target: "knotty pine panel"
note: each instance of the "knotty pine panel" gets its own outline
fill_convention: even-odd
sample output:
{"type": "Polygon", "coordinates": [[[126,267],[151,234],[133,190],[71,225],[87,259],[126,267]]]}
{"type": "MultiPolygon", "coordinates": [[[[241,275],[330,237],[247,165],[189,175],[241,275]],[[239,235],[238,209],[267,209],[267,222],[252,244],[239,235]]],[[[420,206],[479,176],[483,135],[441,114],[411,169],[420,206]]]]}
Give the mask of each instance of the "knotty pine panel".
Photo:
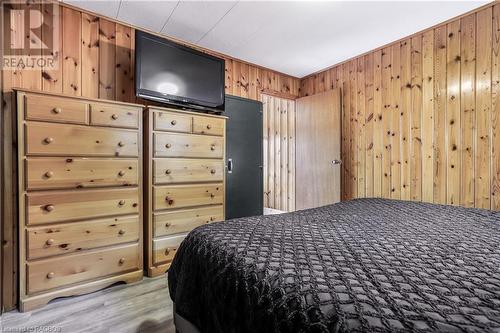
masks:
{"type": "MultiPolygon", "coordinates": [[[[342,172],[341,180],[342,179],[341,189],[343,201],[353,196],[350,192],[352,185],[350,178],[350,153],[351,151],[349,146],[350,142],[351,133],[349,125],[350,125],[350,105],[351,99],[349,98],[350,88],[349,80],[342,80],[342,85],[341,92],[343,96],[342,99],[342,132],[343,134],[341,138],[343,155],[342,172]]],[[[342,77],[349,78],[348,69],[348,63],[344,63],[341,67],[342,77]]]]}
{"type": "MultiPolygon", "coordinates": [[[[82,71],[81,62],[82,53],[81,40],[82,13],[68,8],[62,7],[62,42],[60,46],[62,49],[62,73],[63,93],[68,95],[77,96],[81,96],[82,91],[81,88],[82,71]]],[[[26,88],[28,87],[24,84],[20,87],[26,88]]]]}
{"type": "Polygon", "coordinates": [[[350,116],[350,122],[349,129],[352,134],[350,138],[349,147],[352,152],[350,156],[350,178],[349,176],[350,181],[353,185],[352,190],[354,197],[357,197],[358,189],[357,185],[358,179],[358,156],[357,152],[358,148],[358,133],[357,129],[358,119],[357,113],[358,107],[358,100],[357,96],[358,88],[358,76],[357,74],[358,68],[356,59],[349,63],[349,75],[350,81],[349,97],[351,100],[350,108],[349,112],[350,116]]]}
{"type": "Polygon", "coordinates": [[[263,105],[263,130],[264,134],[263,143],[263,165],[264,187],[264,206],[270,208],[285,211],[295,211],[295,101],[268,95],[262,93],[261,98],[263,105]]]}
{"type": "Polygon", "coordinates": [[[433,145],[434,157],[434,164],[433,168],[434,174],[434,188],[433,197],[436,202],[446,203],[446,185],[447,175],[445,146],[446,146],[445,138],[446,130],[445,130],[447,115],[446,102],[447,80],[446,82],[447,64],[447,57],[446,26],[441,26],[434,30],[434,101],[434,115],[433,119],[434,137],[433,145]]]}
{"type": "Polygon", "coordinates": [[[365,195],[368,197],[373,197],[374,184],[373,169],[374,171],[373,142],[373,128],[375,120],[374,119],[374,70],[373,61],[374,55],[370,54],[363,58],[365,71],[365,132],[365,143],[366,157],[364,165],[364,173],[366,185],[366,191],[365,195]]]}
{"type": "Polygon", "coordinates": [[[100,52],[99,27],[99,18],[95,16],[86,13],[82,13],[82,34],[81,38],[82,44],[82,70],[81,74],[82,78],[82,96],[93,98],[99,98],[99,56],[100,52]]]}
{"type": "Polygon", "coordinates": [[[390,189],[391,183],[391,147],[390,143],[391,131],[390,125],[392,96],[391,81],[391,57],[392,49],[389,47],[383,49],[381,54],[382,60],[382,101],[383,105],[382,114],[383,148],[382,153],[382,196],[386,198],[391,198],[391,193],[390,189]]]}
{"type": "Polygon", "coordinates": [[[500,84],[500,3],[492,3],[473,12],[393,43],[304,78],[300,82],[300,96],[312,95],[337,87],[343,89],[342,186],[342,198],[379,197],[430,202],[500,210],[500,84]]]}
{"type": "Polygon", "coordinates": [[[493,9],[493,25],[492,29],[493,33],[492,74],[492,168],[491,172],[492,182],[492,186],[491,190],[492,196],[492,207],[500,207],[500,6],[495,6],[493,9]]]}
{"type": "Polygon", "coordinates": [[[460,54],[461,64],[461,83],[460,87],[461,93],[461,151],[462,171],[461,182],[460,205],[468,207],[474,207],[475,195],[474,189],[475,185],[474,178],[475,167],[474,162],[475,140],[474,136],[475,130],[475,99],[476,55],[475,51],[476,45],[476,15],[470,15],[460,20],[461,26],[461,33],[460,37],[461,49],[460,54]]]}
{"type": "Polygon", "coordinates": [[[389,138],[391,154],[390,164],[391,166],[391,179],[390,184],[391,198],[396,199],[401,199],[401,162],[400,155],[401,137],[400,133],[401,103],[401,82],[400,78],[401,64],[401,48],[398,42],[391,47],[391,80],[392,84],[389,88],[392,92],[391,94],[392,98],[390,112],[390,134],[389,138]]]}
{"type": "Polygon", "coordinates": [[[411,99],[412,108],[410,118],[411,127],[410,156],[410,200],[420,201],[422,197],[422,142],[421,138],[422,106],[423,108],[422,99],[423,74],[422,65],[422,39],[420,35],[411,38],[411,99]]]}
{"type": "Polygon", "coordinates": [[[491,78],[492,56],[492,8],[490,7],[478,13],[476,21],[476,106],[476,122],[475,179],[475,207],[484,208],[490,208],[490,192],[491,180],[490,176],[491,160],[491,135],[490,133],[492,124],[491,119],[491,78]]]}
{"type": "Polygon", "coordinates": [[[423,101],[421,129],[422,151],[422,200],[426,202],[433,202],[434,198],[434,149],[433,151],[434,143],[434,97],[435,99],[434,90],[434,31],[430,30],[423,34],[422,39],[423,61],[422,59],[423,77],[423,82],[422,91],[423,101]]]}
{"type": "Polygon", "coordinates": [[[448,138],[446,145],[447,150],[445,154],[447,158],[446,170],[447,178],[445,182],[447,189],[447,199],[446,203],[452,205],[458,205],[460,198],[461,159],[460,156],[461,147],[460,140],[460,107],[461,103],[460,88],[460,21],[454,21],[447,25],[447,69],[446,73],[447,77],[447,83],[446,87],[447,91],[447,108],[446,131],[448,138]]]}
{"type": "Polygon", "coordinates": [[[50,4],[42,4],[43,21],[42,30],[42,40],[50,44],[54,43],[57,45],[54,49],[58,50],[53,53],[56,66],[56,69],[46,68],[42,68],[42,83],[43,91],[57,93],[62,93],[62,51],[61,44],[63,37],[62,21],[61,8],[59,10],[50,4]],[[59,35],[57,40],[53,40],[53,27],[55,23],[59,26],[59,35]]]}
{"type": "Polygon", "coordinates": [[[116,24],[113,22],[105,20],[100,20],[99,25],[99,61],[100,65],[99,70],[99,97],[105,99],[116,100],[116,82],[115,71],[118,69],[116,65],[117,60],[116,57],[116,24]]]}
{"type": "Polygon", "coordinates": [[[365,150],[365,112],[365,89],[366,91],[365,82],[365,71],[363,58],[359,58],[357,64],[357,107],[358,105],[356,116],[356,144],[357,154],[358,158],[356,162],[357,173],[358,195],[361,196],[365,196],[365,150]]]}
{"type": "Polygon", "coordinates": [[[380,197],[382,192],[382,161],[383,141],[382,112],[383,107],[382,100],[382,53],[380,50],[373,53],[374,60],[373,61],[374,79],[373,94],[374,98],[373,111],[374,115],[373,132],[371,133],[373,136],[373,148],[374,152],[373,157],[374,158],[373,165],[373,172],[372,174],[374,187],[373,192],[373,197],[380,197]]]}
{"type": "Polygon", "coordinates": [[[401,79],[400,83],[401,87],[401,100],[400,107],[401,129],[400,127],[401,135],[401,199],[406,200],[410,200],[410,163],[410,139],[411,127],[410,120],[412,104],[411,103],[411,40],[408,39],[401,42],[400,46],[401,48],[401,79]]]}
{"type": "MultiPolygon", "coordinates": [[[[3,205],[2,218],[3,222],[3,261],[2,280],[3,304],[6,311],[15,307],[17,290],[16,250],[16,209],[12,199],[16,195],[15,183],[11,180],[17,178],[12,158],[15,141],[12,126],[13,121],[12,94],[12,87],[26,88],[70,95],[130,102],[144,102],[135,98],[134,58],[135,42],[135,28],[106,19],[97,15],[61,4],[56,7],[46,4],[41,5],[33,3],[33,9],[42,9],[44,23],[41,32],[42,42],[57,42],[60,52],[55,55],[59,66],[55,69],[48,68],[23,70],[3,71],[2,90],[2,103],[4,110],[1,121],[3,128],[2,134],[3,154],[2,158],[5,166],[2,177],[4,188],[2,197],[3,205]],[[56,20],[59,24],[59,34],[56,41],[52,41],[53,36],[52,24],[56,20]]],[[[260,101],[260,93],[263,89],[288,96],[298,96],[299,86],[299,79],[228,57],[222,56],[226,62],[226,93],[260,101]]],[[[13,38],[24,38],[20,29],[12,30],[13,38]]],[[[289,183],[287,192],[293,194],[294,188],[289,183]]],[[[10,12],[5,11],[5,19],[10,20],[10,12]]],[[[221,55],[211,51],[202,51],[221,57],[221,55]]],[[[13,17],[15,27],[15,20],[21,22],[21,17],[13,17]]],[[[293,208],[290,199],[286,206],[293,208]]],[[[295,158],[289,149],[287,154],[295,158]]],[[[290,178],[284,172],[282,177],[290,178]]]]}

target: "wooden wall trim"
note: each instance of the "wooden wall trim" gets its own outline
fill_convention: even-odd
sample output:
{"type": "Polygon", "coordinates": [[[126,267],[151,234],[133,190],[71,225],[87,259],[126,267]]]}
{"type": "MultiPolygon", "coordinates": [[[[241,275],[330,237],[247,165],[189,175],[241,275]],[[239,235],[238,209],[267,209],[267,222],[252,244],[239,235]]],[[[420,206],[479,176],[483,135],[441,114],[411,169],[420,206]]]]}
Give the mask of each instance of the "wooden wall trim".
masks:
{"type": "Polygon", "coordinates": [[[283,92],[280,92],[269,89],[262,89],[260,92],[260,94],[264,94],[270,96],[286,99],[295,100],[298,96],[291,94],[283,92]]]}
{"type": "Polygon", "coordinates": [[[358,57],[301,80],[300,93],[303,97],[339,87],[343,87],[343,136],[342,141],[344,165],[343,172],[343,199],[373,196],[387,198],[419,201],[500,210],[500,104],[498,100],[500,87],[500,3],[494,2],[472,12],[358,57]]]}

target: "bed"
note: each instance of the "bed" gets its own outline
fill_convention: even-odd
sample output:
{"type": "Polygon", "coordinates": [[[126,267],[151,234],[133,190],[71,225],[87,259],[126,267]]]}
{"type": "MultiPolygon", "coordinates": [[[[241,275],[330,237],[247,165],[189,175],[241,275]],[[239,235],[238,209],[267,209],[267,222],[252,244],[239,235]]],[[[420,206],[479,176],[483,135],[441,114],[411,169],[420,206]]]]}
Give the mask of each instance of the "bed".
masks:
{"type": "MultiPolygon", "coordinates": [[[[359,199],[317,208],[279,215],[249,217],[206,225],[193,230],[181,244],[168,273],[170,295],[174,303],[177,317],[202,332],[407,332],[437,331],[442,332],[500,332],[500,212],[403,201],[376,199],[359,199]]],[[[185,330],[178,324],[179,331],[185,330]]]]}

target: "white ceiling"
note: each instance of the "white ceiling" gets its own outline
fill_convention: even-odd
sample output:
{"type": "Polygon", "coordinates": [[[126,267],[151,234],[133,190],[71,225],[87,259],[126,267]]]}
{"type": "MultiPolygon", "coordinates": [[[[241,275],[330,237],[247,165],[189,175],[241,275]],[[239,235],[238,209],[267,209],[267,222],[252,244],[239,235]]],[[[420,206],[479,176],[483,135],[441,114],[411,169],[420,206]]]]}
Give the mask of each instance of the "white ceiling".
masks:
{"type": "Polygon", "coordinates": [[[183,40],[259,65],[298,77],[302,77],[419,31],[476,8],[491,1],[195,1],[71,0],[62,0],[76,6],[169,36],[183,40]]]}

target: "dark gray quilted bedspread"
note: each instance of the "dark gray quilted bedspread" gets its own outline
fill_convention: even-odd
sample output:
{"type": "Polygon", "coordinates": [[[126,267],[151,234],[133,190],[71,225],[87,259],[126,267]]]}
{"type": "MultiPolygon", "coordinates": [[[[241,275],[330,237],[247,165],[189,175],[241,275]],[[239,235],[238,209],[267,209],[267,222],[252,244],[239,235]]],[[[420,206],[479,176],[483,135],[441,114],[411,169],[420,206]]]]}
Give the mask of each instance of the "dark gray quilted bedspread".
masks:
{"type": "Polygon", "coordinates": [[[202,226],[191,232],[180,247],[168,274],[170,293],[179,314],[192,322],[203,332],[395,332],[399,331],[478,332],[500,332],[500,213],[488,211],[418,203],[375,199],[361,199],[318,208],[280,215],[251,217],[202,226]]]}

